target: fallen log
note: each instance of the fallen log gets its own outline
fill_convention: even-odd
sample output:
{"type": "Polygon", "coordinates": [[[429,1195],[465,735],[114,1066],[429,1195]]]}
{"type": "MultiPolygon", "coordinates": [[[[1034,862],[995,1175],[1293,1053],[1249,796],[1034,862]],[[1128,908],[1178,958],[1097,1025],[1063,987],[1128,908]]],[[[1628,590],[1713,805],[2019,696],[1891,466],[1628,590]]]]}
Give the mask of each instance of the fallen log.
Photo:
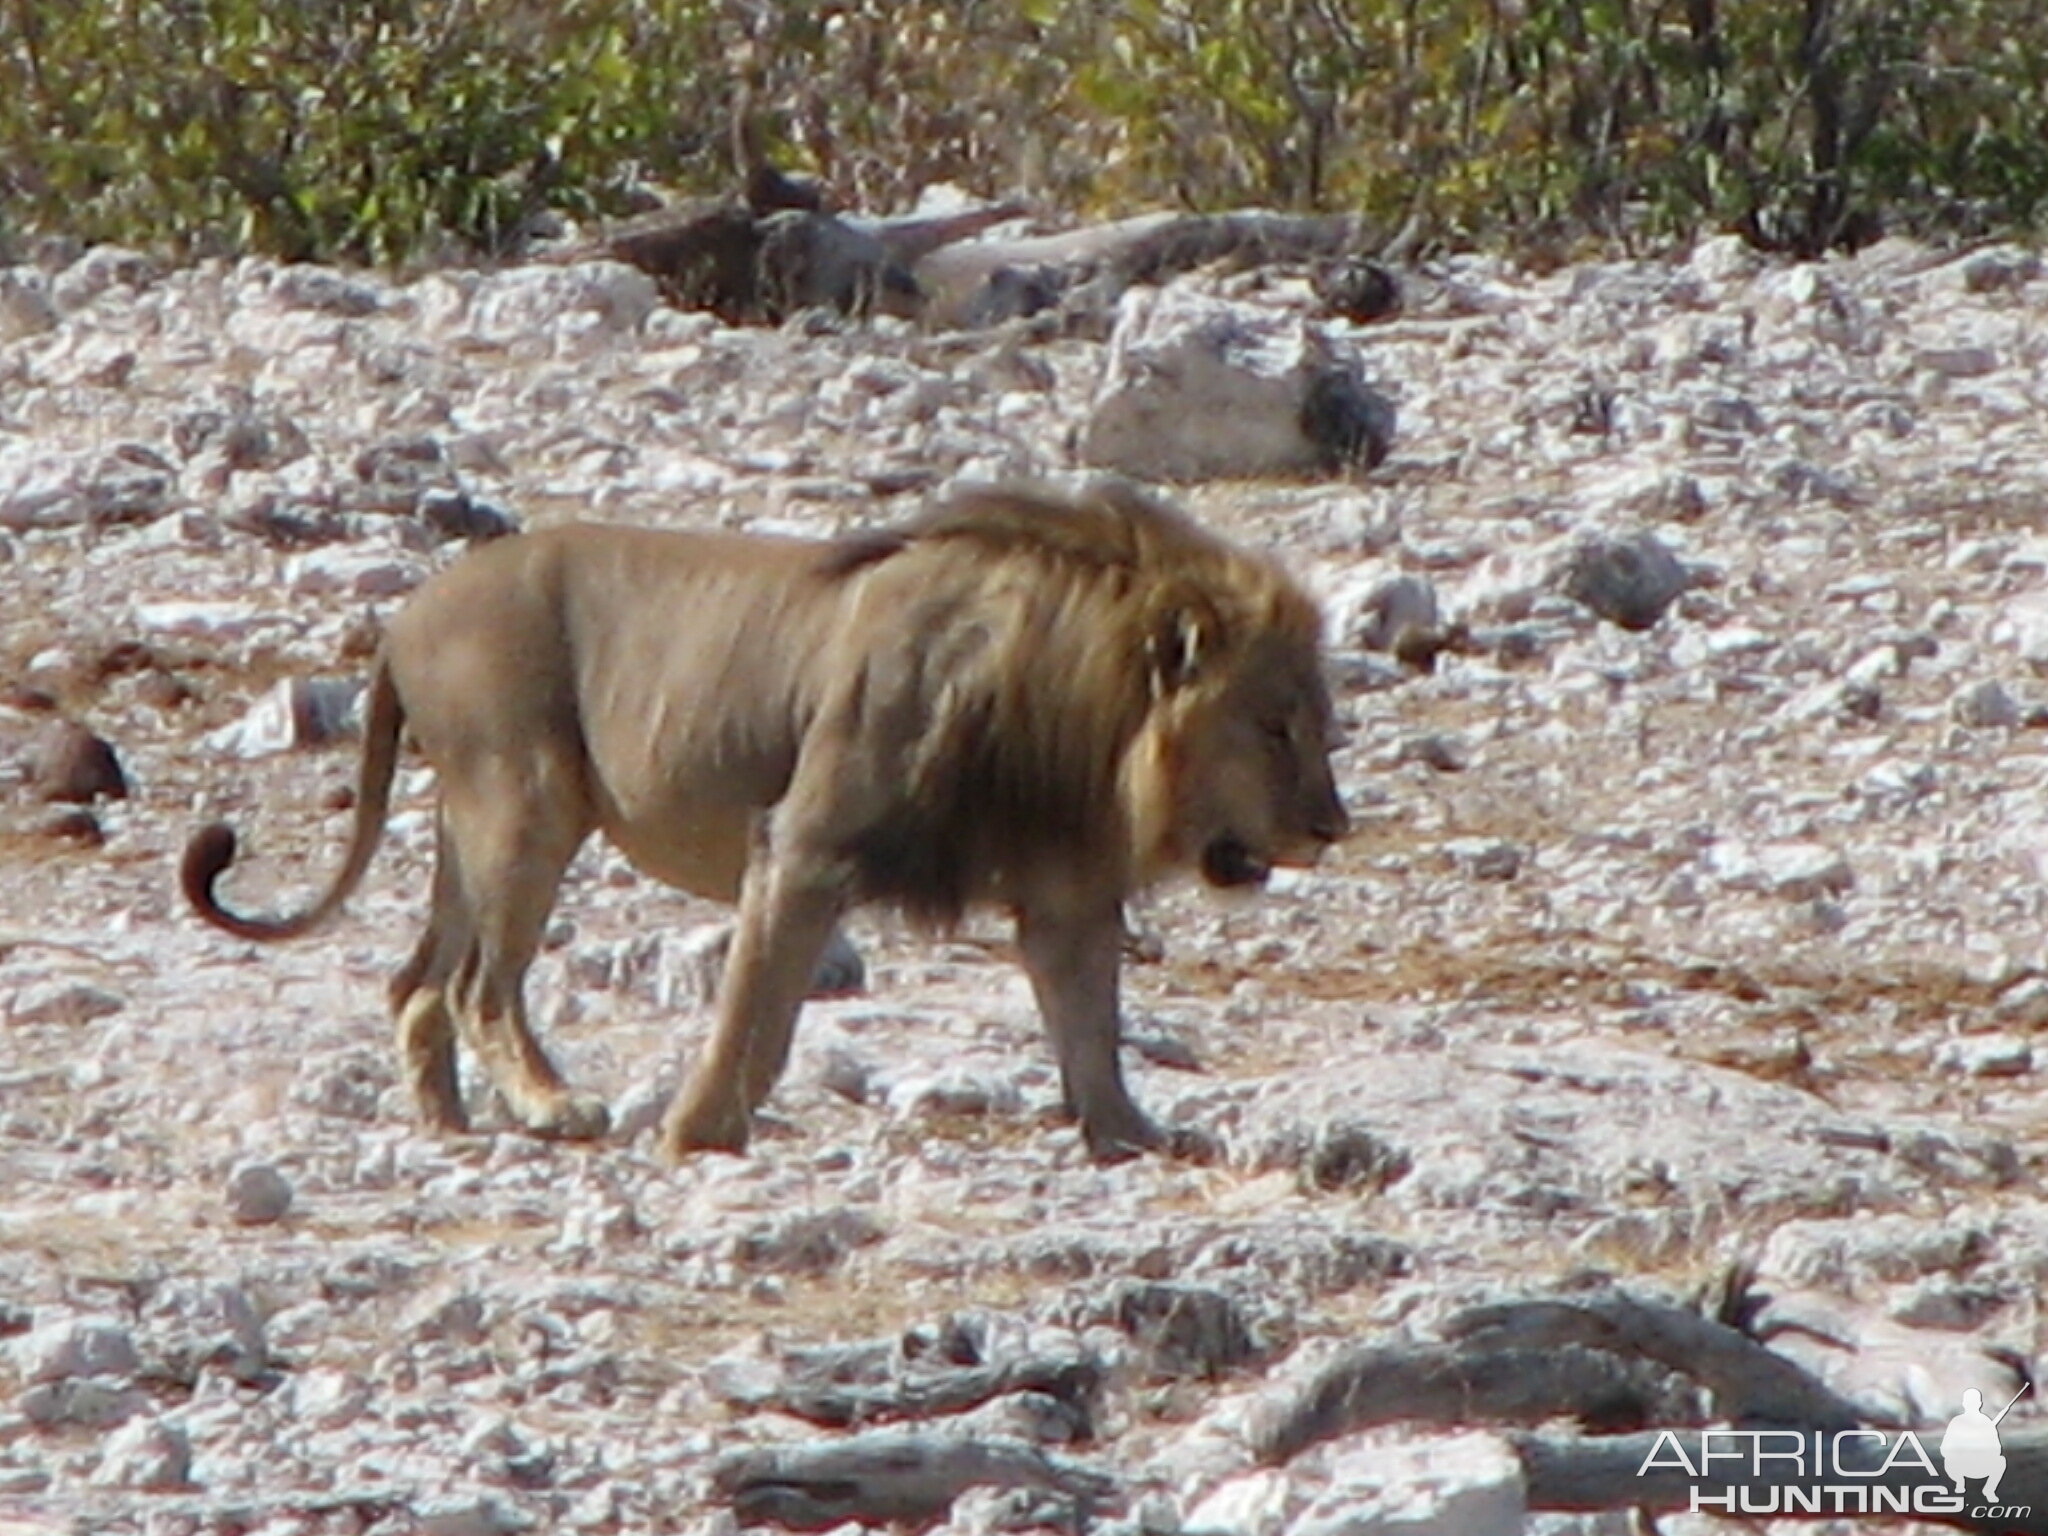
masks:
{"type": "Polygon", "coordinates": [[[743,1526],[768,1521],[796,1530],[821,1530],[853,1520],[871,1525],[901,1522],[914,1524],[941,1519],[960,1495],[973,1488],[1024,1489],[1045,1494],[1071,1512],[1071,1525],[1077,1529],[1116,1501],[1115,1480],[1075,1461],[1054,1457],[1020,1440],[959,1438],[908,1431],[879,1431],[831,1442],[750,1449],[729,1454],[714,1467],[713,1486],[743,1526]]]}
{"type": "Polygon", "coordinates": [[[1153,213],[1052,234],[954,244],[933,250],[916,263],[912,271],[925,297],[925,320],[935,327],[984,325],[1014,316],[998,312],[1003,296],[1036,295],[1042,308],[1084,288],[1089,307],[1106,312],[1125,289],[1139,283],[1161,283],[1182,272],[1221,261],[1242,267],[1333,258],[1356,253],[1374,237],[1364,221],[1351,215],[1291,215],[1262,210],[1242,210],[1218,214],[1153,213]]]}
{"type": "Polygon", "coordinates": [[[1393,275],[1359,259],[1376,238],[1369,225],[1352,215],[1294,215],[1254,209],[1215,214],[1153,213],[1056,233],[1004,239],[974,238],[1022,214],[1021,205],[1005,202],[945,214],[879,218],[844,215],[822,206],[811,189],[757,169],[747,197],[698,200],[641,216],[538,258],[557,263],[605,257],[626,262],[652,275],[671,304],[710,311],[731,324],[775,323],[814,306],[856,316],[877,313],[919,318],[933,329],[975,329],[1069,303],[1100,319],[1132,285],[1161,283],[1180,273],[1217,262],[1243,268],[1286,262],[1336,262],[1333,272],[1370,271],[1380,312],[1399,307],[1393,275]]]}
{"type": "Polygon", "coordinates": [[[1474,1348],[1547,1350],[1577,1346],[1650,1361],[1694,1379],[1711,1395],[1713,1416],[1731,1422],[1794,1423],[1830,1430],[1850,1428],[1859,1422],[1859,1410],[1794,1363],[1733,1326],[1672,1304],[1646,1301],[1618,1290],[1604,1290],[1577,1297],[1484,1304],[1462,1310],[1444,1324],[1445,1338],[1474,1348]]]}
{"type": "Polygon", "coordinates": [[[918,261],[951,242],[965,240],[1017,215],[1017,205],[1007,203],[948,214],[875,219],[841,216],[821,206],[814,194],[777,173],[757,169],[747,197],[696,200],[623,222],[589,239],[540,257],[551,264],[606,258],[633,265],[653,277],[667,300],[680,308],[708,310],[729,324],[778,323],[801,310],[820,308],[855,317],[881,313],[914,318],[925,306],[911,270],[918,261]]]}
{"type": "Polygon", "coordinates": [[[589,242],[546,253],[541,259],[558,264],[606,257],[637,267],[654,279],[665,298],[679,308],[708,310],[734,325],[756,317],[759,310],[760,219],[746,203],[731,198],[696,202],[629,220],[589,242]]]}
{"type": "Polygon", "coordinates": [[[740,1381],[712,1387],[727,1404],[749,1410],[774,1409],[825,1427],[843,1428],[946,1417],[964,1413],[1000,1397],[1029,1392],[1053,1399],[1072,1412],[1081,1427],[1089,1424],[1102,1375],[1100,1363],[1087,1356],[1033,1356],[987,1364],[957,1365],[870,1361],[871,1352],[857,1346],[850,1350],[808,1352],[783,1359],[774,1378],[764,1383],[740,1381]]]}
{"type": "Polygon", "coordinates": [[[1440,1327],[1441,1339],[1362,1345],[1338,1355],[1254,1434],[1254,1451],[1269,1465],[1287,1461],[1316,1443],[1386,1425],[1532,1425],[1568,1418],[1604,1434],[1508,1436],[1523,1466],[1528,1509],[1583,1512],[1627,1508],[1799,1519],[1917,1520],[1973,1531],[2048,1534],[2048,1432],[2014,1427],[2002,1434],[2004,1462],[1995,1502],[1985,1497],[1984,1466],[1959,1483],[1948,1473],[1941,1425],[1895,1423],[1870,1415],[1737,1327],[1674,1305],[1608,1289],[1586,1294],[1475,1306],[1454,1314],[1440,1327]]]}

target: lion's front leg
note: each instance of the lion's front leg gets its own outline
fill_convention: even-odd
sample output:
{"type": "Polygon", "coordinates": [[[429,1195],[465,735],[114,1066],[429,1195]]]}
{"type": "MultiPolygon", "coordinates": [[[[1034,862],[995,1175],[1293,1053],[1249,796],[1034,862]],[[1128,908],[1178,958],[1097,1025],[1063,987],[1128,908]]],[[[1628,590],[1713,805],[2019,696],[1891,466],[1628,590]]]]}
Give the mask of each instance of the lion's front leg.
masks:
{"type": "Polygon", "coordinates": [[[820,957],[844,910],[843,882],[819,878],[816,866],[796,856],[763,854],[749,872],[743,891],[736,931],[719,990],[713,1035],[696,1067],[664,1119],[661,1136],[663,1154],[674,1160],[693,1150],[743,1151],[748,1141],[753,1111],[768,1097],[786,1064],[798,1015],[820,957]]]}
{"type": "Polygon", "coordinates": [[[1120,1060],[1119,966],[1124,933],[1120,905],[1116,900],[1075,903],[1049,899],[1024,907],[1018,914],[1017,935],[1022,957],[1056,1053],[1067,1104],[1079,1120],[1090,1152],[1098,1161],[1116,1161],[1167,1145],[1168,1137],[1131,1099],[1123,1079],[1120,1060]]]}

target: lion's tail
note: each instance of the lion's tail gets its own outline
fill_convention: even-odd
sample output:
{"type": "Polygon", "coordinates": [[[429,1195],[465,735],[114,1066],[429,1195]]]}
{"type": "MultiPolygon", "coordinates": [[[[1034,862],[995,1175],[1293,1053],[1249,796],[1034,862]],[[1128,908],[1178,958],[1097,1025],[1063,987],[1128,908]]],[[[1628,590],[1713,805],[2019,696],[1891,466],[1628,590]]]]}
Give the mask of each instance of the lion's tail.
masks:
{"type": "Polygon", "coordinates": [[[261,941],[289,939],[308,933],[332,917],[359,883],[375,853],[387,815],[404,712],[387,664],[380,660],[370,683],[352,829],[343,865],[327,889],[302,913],[276,918],[243,916],[222,906],[214,893],[215,883],[236,856],[237,840],[231,826],[217,822],[196,833],[186,846],[179,877],[186,897],[203,920],[238,937],[261,941]]]}

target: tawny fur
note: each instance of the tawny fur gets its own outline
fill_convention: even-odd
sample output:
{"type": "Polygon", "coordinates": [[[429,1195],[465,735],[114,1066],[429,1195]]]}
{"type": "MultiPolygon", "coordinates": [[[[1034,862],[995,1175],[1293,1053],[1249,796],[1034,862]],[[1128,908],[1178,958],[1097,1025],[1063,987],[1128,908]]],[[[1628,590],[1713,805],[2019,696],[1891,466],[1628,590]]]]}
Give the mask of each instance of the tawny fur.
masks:
{"type": "Polygon", "coordinates": [[[582,526],[535,533],[485,546],[431,582],[394,618],[373,680],[355,822],[341,872],[307,911],[288,918],[247,918],[221,907],[212,888],[235,854],[227,828],[206,828],[187,849],[182,885],[207,921],[254,940],[295,936],[331,916],[363,875],[384,819],[402,726],[438,772],[441,800],[433,914],[391,993],[406,1073],[429,1124],[464,1124],[454,1065],[458,1034],[521,1122],[542,1133],[591,1136],[605,1128],[603,1105],[568,1090],[525,1024],[521,983],[568,860],[591,831],[602,831],[647,873],[742,909],[711,1045],[663,1130],[669,1151],[744,1145],[749,1117],[779,1076],[812,961],[848,906],[878,900],[942,926],[974,902],[1008,907],[1059,1058],[1069,1103],[1102,1156],[1156,1143],[1160,1135],[1129,1099],[1117,1064],[1116,937],[1123,898],[1174,869],[1195,869],[1216,883],[1252,883],[1276,862],[1307,862],[1346,828],[1328,765],[1330,719],[1315,606],[1284,573],[1126,487],[1069,499],[1019,487],[963,491],[900,529],[830,543],[582,526]]]}

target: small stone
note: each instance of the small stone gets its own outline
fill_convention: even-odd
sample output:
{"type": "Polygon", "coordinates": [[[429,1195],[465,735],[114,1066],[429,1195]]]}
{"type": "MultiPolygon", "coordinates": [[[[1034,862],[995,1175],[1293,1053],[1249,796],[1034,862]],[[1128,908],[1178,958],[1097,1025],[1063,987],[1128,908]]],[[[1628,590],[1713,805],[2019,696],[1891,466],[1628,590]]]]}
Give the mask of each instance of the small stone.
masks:
{"type": "Polygon", "coordinates": [[[192,1455],[190,1439],[182,1429],[154,1418],[138,1416],[129,1420],[105,1439],[101,1463],[91,1479],[95,1485],[150,1491],[172,1490],[189,1486],[192,1455]]]}
{"type": "Polygon", "coordinates": [[[1569,557],[1560,582],[1565,594],[1607,620],[1631,631],[1653,628],[1667,609],[1688,589],[1688,573],[1675,554],[1655,535],[1644,531],[1622,538],[1595,537],[1582,541],[1569,557]]]}
{"type": "Polygon", "coordinates": [[[239,720],[210,734],[207,745],[240,758],[256,758],[286,751],[308,749],[347,739],[359,733],[365,689],[361,679],[283,678],[239,720]]]}
{"type": "Polygon", "coordinates": [[[2003,990],[1995,1001],[1994,1014],[2000,1021],[2019,1029],[2036,1030],[2048,1024],[2048,976],[2034,974],[2021,977],[2003,990]]]}
{"type": "Polygon", "coordinates": [[[1226,1293],[1205,1287],[1163,1282],[1133,1281],[1119,1284],[1111,1295],[1111,1312],[1116,1325],[1145,1348],[1152,1372],[1162,1376],[1190,1376],[1211,1380],[1257,1358],[1261,1350],[1238,1302],[1226,1293]]]}
{"type": "Polygon", "coordinates": [[[1520,848],[1509,842],[1477,840],[1460,840],[1450,845],[1449,851],[1459,870],[1474,880],[1511,882],[1519,874],[1523,856],[1520,848]]]}
{"type": "Polygon", "coordinates": [[[1425,577],[1403,572],[1386,578],[1368,590],[1351,621],[1351,641],[1361,649],[1392,654],[1413,631],[1435,631],[1440,625],[1439,603],[1434,585],[1425,577]]]}
{"type": "Polygon", "coordinates": [[[80,1025],[122,1011],[127,1005],[126,998],[96,984],[74,979],[59,978],[25,985],[7,1000],[4,1015],[8,1023],[19,1025],[80,1025]]]}
{"type": "Polygon", "coordinates": [[[150,1400],[142,1391],[123,1381],[94,1377],[83,1377],[54,1381],[43,1381],[27,1387],[16,1400],[16,1406],[27,1422],[42,1428],[74,1427],[105,1430],[147,1410],[150,1400]]]}
{"type": "Polygon", "coordinates": [[[483,1298],[467,1290],[430,1299],[416,1311],[409,1327],[412,1337],[423,1342],[479,1343],[486,1337],[486,1308],[483,1298]]]}
{"type": "Polygon", "coordinates": [[[1180,1035],[1157,1030],[1134,1030],[1126,1029],[1123,1044],[1145,1061],[1175,1071],[1198,1073],[1204,1070],[1202,1059],[1191,1043],[1180,1035]]]}
{"type": "Polygon", "coordinates": [[[50,723],[36,737],[29,756],[29,779],[34,793],[44,801],[88,804],[100,798],[126,799],[130,789],[112,745],[75,722],[59,720],[50,723]]]}
{"type": "Polygon", "coordinates": [[[1963,1274],[1982,1262],[1992,1245],[1985,1231],[1965,1225],[1930,1226],[1903,1214],[1865,1215],[1850,1219],[1797,1219],[1779,1225],[1765,1244],[1759,1263],[1761,1273],[1779,1280],[1845,1289],[1871,1279],[1897,1284],[1932,1276],[1963,1274]]]}
{"type": "Polygon", "coordinates": [[[886,1100],[891,1114],[902,1119],[917,1119],[1014,1115],[1022,1110],[1022,1094],[1013,1080],[993,1071],[978,1072],[958,1068],[902,1077],[890,1086],[886,1100]]]}
{"type": "Polygon", "coordinates": [[[824,1050],[819,1059],[817,1076],[821,1086],[854,1104],[865,1104],[876,1087],[877,1069],[869,1059],[844,1045],[832,1045],[824,1050]]]}
{"type": "Polygon", "coordinates": [[[418,1536],[503,1536],[524,1528],[526,1523],[489,1495],[452,1495],[422,1500],[414,1510],[411,1528],[418,1536]]]}
{"type": "Polygon", "coordinates": [[[370,1386],[357,1374],[337,1369],[316,1369],[292,1375],[288,1390],[293,1419],[325,1429],[342,1428],[357,1421],[367,1408],[371,1394],[370,1386]]]}
{"type": "Polygon", "coordinates": [[[519,524],[513,515],[457,489],[430,487],[421,493],[414,515],[442,541],[460,539],[480,543],[517,533],[519,524]]]}
{"type": "Polygon", "coordinates": [[[2018,594],[2002,605],[1993,633],[2007,637],[2017,648],[2022,658],[2036,673],[2048,671],[2048,591],[2026,591],[2018,594]]]}
{"type": "Polygon", "coordinates": [[[1380,1192],[1400,1180],[1413,1168],[1410,1155],[1367,1127],[1344,1121],[1321,1126],[1309,1144],[1302,1167],[1310,1182],[1319,1190],[1380,1192]]]}
{"type": "Polygon", "coordinates": [[[1707,860],[1710,869],[1729,886],[1760,891],[1792,901],[1809,901],[1850,890],[1854,884],[1854,873],[1846,858],[1835,850],[1816,843],[1792,842],[1759,846],[1737,843],[1719,843],[1708,849],[1707,860]]]}
{"type": "Polygon", "coordinates": [[[593,1195],[576,1201],[564,1215],[561,1239],[562,1246],[571,1250],[601,1251],[619,1247],[632,1241],[645,1231],[632,1206],[617,1198],[593,1195]]]}
{"type": "Polygon", "coordinates": [[[1349,1484],[1355,1475],[1373,1500],[1382,1530],[1403,1532],[1407,1536],[1517,1536],[1527,1529],[1526,1489],[1520,1458],[1505,1438],[1480,1432],[1424,1441],[1385,1459],[1369,1446],[1333,1458],[1331,1488],[1320,1496],[1294,1529],[1302,1536],[1331,1536],[1363,1528],[1349,1484]],[[1390,1460],[1406,1472],[1387,1467],[1390,1460]]]}
{"type": "Polygon", "coordinates": [[[854,995],[864,991],[866,986],[865,963],[860,952],[843,932],[835,930],[814,970],[808,997],[816,999],[854,995]]]}
{"type": "Polygon", "coordinates": [[[1290,1516],[1298,1511],[1299,1501],[1294,1480],[1281,1470],[1264,1468],[1226,1478],[1208,1490],[1188,1513],[1184,1528],[1191,1531],[1242,1532],[1266,1536],[1286,1529],[1290,1516]]]}
{"type": "Polygon", "coordinates": [[[402,597],[418,586],[424,573],[414,560],[339,546],[310,551],[288,562],[284,574],[286,586],[294,598],[337,597],[373,601],[402,597]]]}
{"type": "Polygon", "coordinates": [[[382,305],[379,289],[371,284],[350,279],[330,269],[293,263],[280,269],[271,283],[270,294],[282,305],[350,318],[362,318],[376,314],[382,305]]]}
{"type": "Polygon", "coordinates": [[[17,269],[0,269],[0,344],[52,330],[60,323],[57,311],[50,298],[47,285],[39,274],[25,273],[17,269]]]}
{"type": "Polygon", "coordinates": [[[2001,683],[1991,678],[1966,687],[1953,698],[1951,709],[1958,722],[1971,729],[1997,729],[2017,726],[2021,720],[2021,709],[2001,683]]]}
{"type": "Polygon", "coordinates": [[[1965,261],[1962,271],[1964,287],[1973,294],[1985,294],[2020,288],[2040,275],[2043,266],[2038,254],[2018,247],[1999,247],[1978,253],[1965,261]]]}
{"type": "Polygon", "coordinates": [[[1361,323],[1369,323],[1397,313],[1403,304],[1399,280],[1390,270],[1376,261],[1354,255],[1317,269],[1312,280],[1312,287],[1325,312],[1361,323]]]}
{"type": "Polygon", "coordinates": [[[1977,1078],[2024,1076],[2033,1069],[2033,1051],[2029,1041],[2012,1035],[1992,1034],[1958,1038],[1948,1042],[1936,1053],[1936,1065],[1946,1070],[1977,1078]]]}
{"type": "Polygon", "coordinates": [[[267,1163],[245,1163],[234,1169],[228,1180],[227,1195],[231,1217],[237,1224],[248,1226],[271,1224],[283,1218],[291,1208],[294,1198],[293,1186],[278,1169],[267,1163]]]}
{"type": "Polygon", "coordinates": [[[823,1211],[797,1212],[767,1221],[740,1236],[735,1247],[735,1260],[745,1268],[800,1274],[822,1274],[836,1268],[852,1250],[878,1242],[884,1234],[879,1224],[864,1210],[847,1206],[823,1211]]]}
{"type": "Polygon", "coordinates": [[[1442,733],[1430,733],[1405,738],[1396,749],[1396,762],[1401,763],[1417,762],[1439,772],[1452,773],[1463,771],[1467,765],[1466,749],[1456,738],[1442,733]]]}
{"type": "Polygon", "coordinates": [[[155,282],[161,270],[157,263],[140,252],[112,244],[101,244],[89,248],[54,278],[51,285],[51,294],[58,310],[69,313],[83,308],[114,288],[123,287],[138,291],[155,282]]]}
{"type": "Polygon", "coordinates": [[[368,1122],[377,1118],[382,1097],[395,1083],[392,1067],[386,1055],[353,1054],[336,1066],[309,1059],[301,1067],[302,1075],[292,1090],[293,1101],[337,1118],[368,1122]]]}
{"type": "Polygon", "coordinates": [[[1922,370],[1948,378],[1976,378],[1995,372],[1999,365],[1996,353],[1983,346],[1959,346],[1957,347],[1924,349],[1916,355],[1915,362],[1922,370]]]}
{"type": "Polygon", "coordinates": [[[1375,468],[1385,461],[1391,449],[1397,419],[1391,400],[1368,385],[1353,368],[1331,361],[1310,376],[1299,412],[1300,431],[1315,456],[1315,469],[1333,476],[1353,470],[1375,468]]]}
{"type": "Polygon", "coordinates": [[[1892,1319],[1909,1327],[1972,1333],[2008,1304],[2008,1298],[1994,1287],[1941,1277],[1917,1286],[1889,1312],[1892,1319]]]}
{"type": "Polygon", "coordinates": [[[173,1363],[177,1375],[195,1375],[202,1369],[223,1371],[237,1382],[248,1384],[261,1380],[272,1364],[262,1314],[248,1292],[238,1285],[220,1282],[171,1281],[159,1289],[146,1314],[156,1355],[173,1363]]]}
{"type": "Polygon", "coordinates": [[[128,1377],[138,1368],[139,1356],[130,1330],[112,1318],[74,1316],[33,1329],[12,1347],[22,1378],[32,1383],[60,1381],[77,1377],[128,1377]]]}
{"type": "Polygon", "coordinates": [[[658,1126],[677,1090],[677,1081],[670,1073],[661,1072],[641,1076],[623,1091],[613,1106],[613,1138],[623,1144],[631,1143],[658,1126]]]}
{"type": "Polygon", "coordinates": [[[1099,390],[1078,435],[1077,456],[1087,464],[1158,482],[1334,474],[1383,461],[1395,431],[1395,407],[1361,378],[1357,362],[1318,328],[1178,289],[1133,288],[1122,296],[1099,390]]]}

